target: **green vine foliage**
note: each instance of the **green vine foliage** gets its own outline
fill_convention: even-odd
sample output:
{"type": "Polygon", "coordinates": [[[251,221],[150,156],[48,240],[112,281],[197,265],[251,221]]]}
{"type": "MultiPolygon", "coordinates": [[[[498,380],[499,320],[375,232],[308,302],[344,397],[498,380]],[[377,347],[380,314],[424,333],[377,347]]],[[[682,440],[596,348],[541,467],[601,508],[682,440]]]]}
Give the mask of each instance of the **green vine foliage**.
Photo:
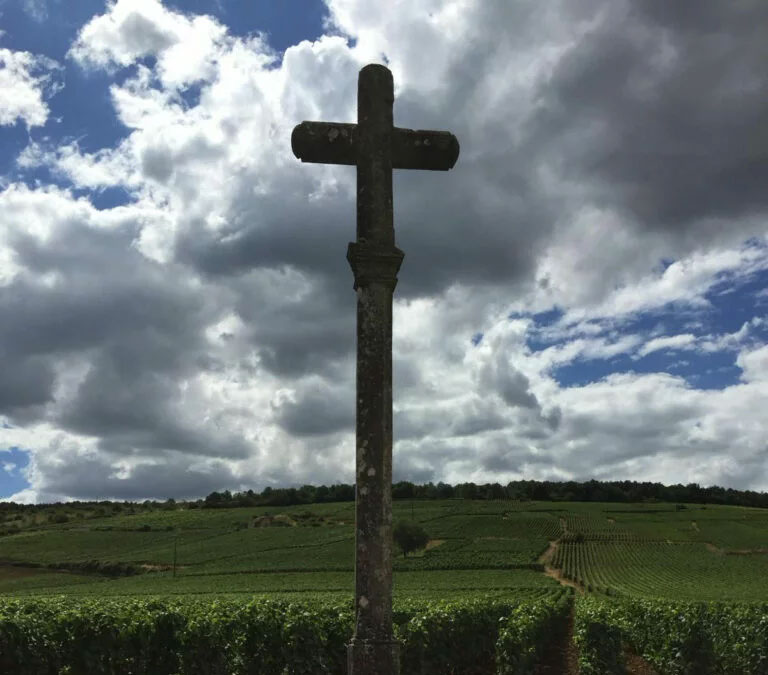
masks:
{"type": "Polygon", "coordinates": [[[575,616],[575,641],[580,651],[581,675],[597,675],[623,673],[622,645],[629,645],[663,675],[768,675],[768,606],[764,603],[747,604],[737,603],[705,603],[652,600],[611,600],[594,597],[577,598],[575,616]]]}
{"type": "MultiPolygon", "coordinates": [[[[62,596],[33,599],[0,599],[0,672],[33,675],[303,675],[342,674],[346,672],[346,650],[353,628],[352,601],[317,598],[295,602],[291,600],[219,598],[215,600],[168,598],[75,599],[62,596]]],[[[449,601],[435,601],[418,598],[397,600],[394,610],[395,635],[401,642],[402,675],[469,675],[498,672],[506,675],[532,673],[547,639],[552,621],[567,612],[571,595],[559,591],[534,601],[517,600],[513,597],[467,597],[449,601]]]]}
{"type": "Polygon", "coordinates": [[[615,605],[611,605],[593,596],[577,597],[574,621],[574,642],[579,652],[579,675],[624,675],[626,671],[622,649],[622,636],[621,621],[615,605]]]}
{"type": "Polygon", "coordinates": [[[571,606],[571,595],[564,592],[559,598],[540,601],[518,606],[509,615],[500,621],[500,629],[496,647],[496,672],[500,675],[526,675],[534,673],[546,650],[551,644],[552,636],[557,634],[566,618],[571,606]]]}

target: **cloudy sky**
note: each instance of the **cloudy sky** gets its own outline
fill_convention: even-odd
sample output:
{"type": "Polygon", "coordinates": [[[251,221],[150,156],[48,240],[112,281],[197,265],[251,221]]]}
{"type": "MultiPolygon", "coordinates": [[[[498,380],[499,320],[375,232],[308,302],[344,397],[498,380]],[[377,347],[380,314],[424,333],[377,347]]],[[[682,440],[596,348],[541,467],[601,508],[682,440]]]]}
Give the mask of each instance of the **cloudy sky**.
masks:
{"type": "Polygon", "coordinates": [[[452,172],[396,171],[394,181],[396,242],[405,252],[394,308],[395,479],[486,482],[519,479],[631,479],[768,489],[768,6],[759,0],[670,2],[663,0],[514,1],[504,0],[285,0],[281,2],[118,0],[0,0],[0,496],[21,501],[102,498],[132,499],[204,496],[208,491],[353,481],[355,297],[345,251],[355,232],[355,171],[350,167],[301,164],[290,151],[290,129],[303,120],[356,121],[356,74],[367,62],[387,63],[394,75],[397,126],[451,130],[461,142],[461,156],[452,172]]]}

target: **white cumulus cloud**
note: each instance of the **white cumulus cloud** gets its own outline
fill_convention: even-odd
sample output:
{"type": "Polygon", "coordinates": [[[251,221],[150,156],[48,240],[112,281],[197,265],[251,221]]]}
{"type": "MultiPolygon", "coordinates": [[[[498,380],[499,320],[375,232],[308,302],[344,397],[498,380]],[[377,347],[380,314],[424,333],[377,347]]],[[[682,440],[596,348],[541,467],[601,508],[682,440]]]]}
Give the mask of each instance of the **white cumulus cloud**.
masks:
{"type": "MultiPolygon", "coordinates": [[[[757,316],[732,335],[691,325],[712,309],[712,293],[756,278],[767,270],[765,180],[752,180],[760,137],[750,120],[761,119],[766,101],[739,83],[764,76],[763,42],[740,32],[743,19],[725,3],[709,5],[709,24],[670,9],[596,0],[547,6],[473,0],[380,3],[373,0],[330,0],[330,35],[291,46],[277,59],[264,36],[235,37],[217,18],[183,13],[157,0],[117,0],[83,26],[69,52],[75,63],[114,74],[108,94],[125,136],[100,150],[86,150],[70,139],[30,145],[18,161],[20,168],[49,167],[68,188],[12,183],[0,193],[0,316],[0,341],[8,367],[0,381],[1,444],[30,449],[29,488],[19,498],[196,496],[215,489],[352,480],[354,459],[355,295],[344,253],[355,232],[355,171],[349,167],[300,164],[290,152],[291,128],[306,118],[355,122],[357,72],[367,62],[388,62],[395,80],[397,126],[451,130],[462,144],[459,162],[451,172],[395,172],[395,234],[406,255],[395,295],[393,336],[395,477],[416,480],[506,480],[518,478],[631,478],[768,488],[765,369],[757,316]],[[726,350],[743,370],[742,380],[706,390],[670,373],[609,372],[581,385],[560,383],[557,371],[673,347],[697,348],[694,356],[726,350]],[[120,187],[129,200],[119,207],[96,209],[87,194],[120,187]],[[671,326],[632,326],[637,317],[671,308],[684,317],[671,326]],[[534,313],[555,308],[560,319],[542,327],[534,313]],[[715,97],[712,86],[741,94],[715,97]],[[712,63],[713,44],[724,58],[712,63]]],[[[762,5],[748,3],[752,25],[760,25],[762,5]]]]}
{"type": "Polygon", "coordinates": [[[12,125],[20,120],[30,127],[45,125],[50,111],[45,100],[61,88],[61,83],[57,81],[56,76],[60,68],[57,62],[49,58],[24,51],[15,51],[0,47],[0,111],[0,125],[12,125]]]}
{"type": "Polygon", "coordinates": [[[696,339],[692,333],[661,337],[652,339],[645,343],[638,351],[639,356],[644,356],[653,352],[661,350],[680,350],[688,348],[694,343],[696,339]]]}
{"type": "Polygon", "coordinates": [[[108,3],[106,13],[95,17],[82,28],[68,55],[76,60],[95,67],[128,66],[144,56],[152,56],[158,59],[157,74],[167,86],[181,86],[207,79],[211,75],[219,45],[224,38],[227,29],[211,17],[204,15],[190,17],[168,9],[158,0],[118,0],[108,3]]]}

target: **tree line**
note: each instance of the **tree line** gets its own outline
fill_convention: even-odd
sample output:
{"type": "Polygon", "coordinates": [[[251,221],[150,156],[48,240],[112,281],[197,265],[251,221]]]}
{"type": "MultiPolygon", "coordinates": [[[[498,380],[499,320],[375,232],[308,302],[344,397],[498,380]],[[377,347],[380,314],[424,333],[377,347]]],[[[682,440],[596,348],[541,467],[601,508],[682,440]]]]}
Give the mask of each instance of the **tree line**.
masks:
{"type": "MultiPolygon", "coordinates": [[[[661,502],[715,504],[768,508],[768,493],[714,486],[703,487],[695,483],[666,485],[660,483],[627,481],[569,481],[565,482],[522,480],[505,484],[495,483],[478,484],[470,482],[453,485],[442,482],[418,484],[408,481],[395,482],[392,487],[393,499],[465,499],[488,500],[611,502],[619,503],[642,502],[661,502]]],[[[93,518],[158,509],[243,507],[260,506],[278,507],[305,504],[355,501],[355,485],[342,483],[330,485],[291,487],[282,488],[266,487],[261,492],[252,490],[233,492],[229,490],[215,491],[198,500],[146,500],[142,502],[86,501],[75,501],[64,504],[19,504],[12,502],[0,502],[0,524],[14,518],[23,518],[42,511],[52,519],[61,518],[60,513],[52,511],[52,507],[65,507],[70,517],[93,518]]]]}
{"type": "MultiPolygon", "coordinates": [[[[453,485],[441,482],[418,484],[403,480],[392,485],[392,499],[466,499],[489,500],[609,502],[621,503],[642,502],[663,502],[717,504],[768,508],[768,493],[714,486],[703,487],[696,483],[668,485],[659,483],[628,481],[569,481],[565,482],[523,480],[510,482],[505,485],[498,483],[477,484],[472,482],[453,485]]],[[[202,508],[211,508],[247,506],[284,506],[327,502],[354,501],[356,488],[350,484],[337,484],[329,486],[304,485],[298,488],[266,488],[259,493],[252,490],[232,493],[228,490],[210,493],[198,506],[202,508]]]]}

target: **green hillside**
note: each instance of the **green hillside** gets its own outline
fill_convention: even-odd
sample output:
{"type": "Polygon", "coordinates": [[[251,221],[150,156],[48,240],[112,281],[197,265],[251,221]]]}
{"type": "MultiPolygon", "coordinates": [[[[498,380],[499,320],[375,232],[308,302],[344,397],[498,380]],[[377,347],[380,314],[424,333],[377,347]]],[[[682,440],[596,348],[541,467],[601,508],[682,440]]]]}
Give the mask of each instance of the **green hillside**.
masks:
{"type": "MultiPolygon", "coordinates": [[[[401,645],[402,675],[431,673],[613,675],[621,673],[764,675],[768,649],[768,510],[737,506],[690,504],[447,499],[395,501],[394,521],[416,521],[429,535],[424,549],[395,557],[394,634],[401,645]]],[[[354,505],[351,501],[282,507],[201,508],[169,503],[55,505],[6,511],[0,541],[0,672],[117,674],[345,673],[345,647],[353,631],[354,505]]]]}
{"type": "MultiPolygon", "coordinates": [[[[569,581],[580,590],[608,595],[689,600],[768,600],[768,511],[741,507],[701,505],[444,500],[395,502],[395,520],[416,520],[431,537],[426,550],[395,558],[395,594],[429,593],[441,596],[475,589],[533,595],[569,581]]],[[[112,595],[150,594],[352,592],[353,579],[354,507],[350,502],[277,508],[189,509],[181,507],[43,523],[30,520],[18,533],[0,537],[0,592],[6,595],[41,594],[112,595]]]]}

